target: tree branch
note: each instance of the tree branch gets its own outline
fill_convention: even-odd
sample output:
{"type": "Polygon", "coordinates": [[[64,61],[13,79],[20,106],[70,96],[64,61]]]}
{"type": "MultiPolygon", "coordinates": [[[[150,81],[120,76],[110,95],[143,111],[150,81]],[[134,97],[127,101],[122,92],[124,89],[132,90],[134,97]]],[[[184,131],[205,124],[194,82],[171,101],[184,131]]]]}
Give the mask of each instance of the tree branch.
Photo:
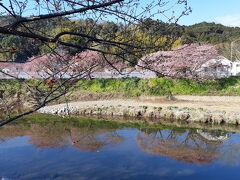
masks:
{"type": "Polygon", "coordinates": [[[125,1],[123,0],[112,0],[114,1],[109,1],[109,2],[96,5],[89,6],[77,9],[73,9],[68,11],[66,11],[55,13],[42,15],[36,16],[34,16],[27,18],[20,17],[16,22],[9,26],[7,27],[14,29],[18,27],[21,23],[27,22],[31,22],[40,20],[53,18],[60,17],[61,17],[78,13],[82,13],[87,11],[89,10],[93,10],[105,7],[110,6],[114,4],[115,4],[125,1]]]}

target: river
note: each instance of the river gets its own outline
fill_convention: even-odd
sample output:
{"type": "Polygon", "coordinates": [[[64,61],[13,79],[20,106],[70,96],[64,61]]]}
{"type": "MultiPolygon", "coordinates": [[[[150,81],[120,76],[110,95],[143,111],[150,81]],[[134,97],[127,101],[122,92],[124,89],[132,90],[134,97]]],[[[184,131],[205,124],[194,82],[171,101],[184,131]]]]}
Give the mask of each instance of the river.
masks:
{"type": "Polygon", "coordinates": [[[234,132],[228,132],[219,130],[193,129],[172,127],[152,128],[136,128],[127,126],[89,121],[79,123],[75,121],[56,122],[54,121],[47,123],[25,123],[11,124],[0,128],[0,179],[5,180],[17,180],[54,179],[58,180],[67,179],[94,179],[92,180],[134,179],[138,180],[145,179],[182,179],[186,180],[191,179],[240,179],[240,133],[234,132]]]}

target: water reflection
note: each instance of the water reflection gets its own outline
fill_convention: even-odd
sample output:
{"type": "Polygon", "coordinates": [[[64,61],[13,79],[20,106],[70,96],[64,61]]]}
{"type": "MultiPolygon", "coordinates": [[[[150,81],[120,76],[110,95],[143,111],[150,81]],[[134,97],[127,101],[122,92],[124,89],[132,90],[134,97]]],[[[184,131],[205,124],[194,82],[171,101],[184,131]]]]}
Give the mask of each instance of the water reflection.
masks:
{"type": "Polygon", "coordinates": [[[73,129],[69,129],[69,134],[70,134],[73,146],[78,148],[82,150],[89,151],[94,151],[102,149],[104,146],[108,145],[112,145],[120,143],[124,139],[123,137],[118,135],[115,129],[87,129],[89,128],[82,129],[80,132],[78,129],[74,128],[73,129]]]}
{"type": "Polygon", "coordinates": [[[119,136],[115,129],[111,128],[105,128],[91,127],[91,124],[86,125],[83,127],[65,126],[60,123],[56,124],[39,124],[17,125],[10,125],[0,128],[0,142],[3,142],[11,138],[19,136],[29,136],[29,143],[38,147],[45,148],[52,148],[63,147],[69,145],[71,145],[79,149],[87,151],[94,151],[102,149],[104,146],[117,144],[124,140],[123,136],[119,136]]]}
{"type": "MultiPolygon", "coordinates": [[[[206,164],[211,163],[213,160],[221,155],[219,150],[223,147],[223,142],[230,138],[230,133],[217,130],[207,131],[209,130],[183,129],[142,129],[134,136],[141,149],[149,153],[170,157],[179,161],[206,164]]],[[[117,128],[98,128],[97,126],[93,127],[90,124],[86,126],[82,127],[67,126],[60,124],[29,124],[27,125],[11,125],[5,126],[0,129],[0,142],[3,142],[11,138],[19,136],[29,136],[29,143],[38,147],[45,148],[63,147],[69,145],[84,151],[96,151],[101,149],[106,146],[119,144],[124,141],[124,136],[117,134],[117,128]]]]}
{"type": "Polygon", "coordinates": [[[222,174],[227,173],[229,178],[237,177],[237,173],[240,167],[240,140],[239,133],[234,133],[215,130],[187,129],[179,129],[175,128],[159,129],[144,128],[138,129],[104,125],[99,125],[91,122],[81,123],[52,123],[40,123],[11,125],[5,126],[0,128],[0,177],[7,177],[11,179],[48,179],[73,179],[174,179],[178,177],[182,177],[182,179],[196,179],[199,177],[204,178],[217,176],[219,180],[227,177],[222,174]]]}
{"type": "Polygon", "coordinates": [[[168,156],[179,161],[197,163],[206,164],[211,163],[214,159],[220,155],[219,150],[223,142],[222,136],[230,136],[228,134],[221,131],[213,131],[191,130],[193,129],[187,130],[153,130],[150,131],[147,129],[138,133],[135,139],[139,144],[140,148],[152,154],[156,154],[164,156],[168,156]]]}

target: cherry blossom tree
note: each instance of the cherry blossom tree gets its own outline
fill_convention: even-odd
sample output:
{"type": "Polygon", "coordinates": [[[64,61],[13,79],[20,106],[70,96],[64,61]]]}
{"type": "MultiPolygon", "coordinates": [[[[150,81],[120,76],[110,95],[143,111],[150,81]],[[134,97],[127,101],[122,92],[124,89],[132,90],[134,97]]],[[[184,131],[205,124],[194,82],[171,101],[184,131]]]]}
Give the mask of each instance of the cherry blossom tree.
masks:
{"type": "Polygon", "coordinates": [[[105,67],[106,61],[105,62],[104,57],[101,53],[94,51],[88,51],[90,50],[79,53],[72,57],[72,60],[73,62],[70,68],[72,72],[82,72],[85,70],[87,70],[87,75],[91,80],[91,77],[92,73],[96,71],[100,71],[105,67]]]}
{"type": "Polygon", "coordinates": [[[141,59],[138,64],[137,68],[144,71],[147,69],[156,72],[157,75],[162,77],[164,76],[176,78],[183,78],[199,80],[206,79],[212,79],[217,77],[217,67],[222,67],[221,60],[225,59],[224,57],[219,55],[215,46],[213,45],[203,43],[194,43],[192,44],[186,44],[168,51],[159,51],[146,56],[141,59]],[[208,64],[208,66],[204,65],[208,64]]]}

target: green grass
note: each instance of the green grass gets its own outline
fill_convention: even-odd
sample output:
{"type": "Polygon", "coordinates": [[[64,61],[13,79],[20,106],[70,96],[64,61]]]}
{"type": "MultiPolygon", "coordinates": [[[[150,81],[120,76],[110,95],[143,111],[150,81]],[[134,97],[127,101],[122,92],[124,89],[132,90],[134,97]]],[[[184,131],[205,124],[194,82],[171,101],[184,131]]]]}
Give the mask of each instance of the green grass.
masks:
{"type": "MultiPolygon", "coordinates": [[[[82,90],[92,92],[114,92],[123,93],[128,96],[149,95],[168,95],[170,91],[174,94],[181,94],[185,95],[188,94],[195,95],[200,94],[205,95],[209,94],[218,95],[240,95],[240,77],[232,77],[211,81],[198,82],[184,79],[176,80],[169,78],[155,78],[147,79],[133,78],[111,79],[96,79],[90,80],[82,79],[74,86],[73,91],[80,91],[82,90]]],[[[21,85],[23,81],[15,80],[0,80],[0,89],[9,90],[13,90],[17,91],[20,90],[25,91],[24,87],[21,85]]],[[[33,85],[38,83],[42,80],[24,80],[29,84],[33,85]]],[[[43,87],[41,88],[47,88],[41,84],[43,87]]]]}
{"type": "Polygon", "coordinates": [[[184,79],[176,80],[168,78],[158,78],[144,79],[134,78],[112,79],[101,79],[85,80],[81,80],[76,84],[77,90],[84,90],[96,92],[119,92],[134,96],[143,94],[146,95],[167,95],[170,91],[174,94],[188,94],[195,95],[199,94],[230,95],[240,95],[240,77],[233,77],[211,81],[198,82],[184,79]]]}

